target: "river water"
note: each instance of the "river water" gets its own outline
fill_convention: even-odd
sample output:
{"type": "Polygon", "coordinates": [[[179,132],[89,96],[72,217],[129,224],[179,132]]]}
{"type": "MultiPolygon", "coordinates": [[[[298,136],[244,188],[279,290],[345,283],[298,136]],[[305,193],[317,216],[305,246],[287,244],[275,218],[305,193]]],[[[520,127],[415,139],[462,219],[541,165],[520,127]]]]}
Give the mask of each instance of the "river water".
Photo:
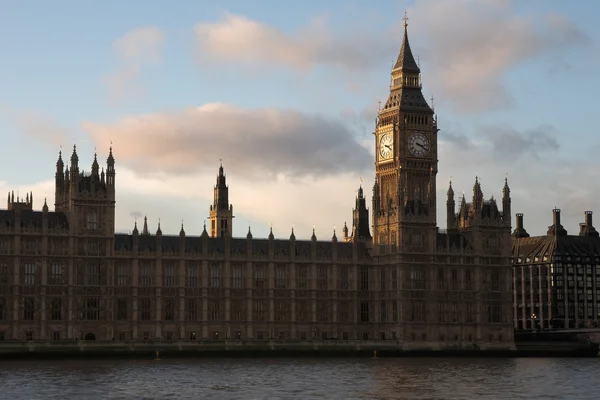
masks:
{"type": "Polygon", "coordinates": [[[410,400],[431,399],[600,399],[600,360],[592,358],[523,358],[519,359],[477,358],[443,358],[301,359],[250,359],[118,360],[38,361],[20,361],[0,362],[0,399],[22,399],[26,400],[49,399],[257,399],[402,399],[410,400]]]}

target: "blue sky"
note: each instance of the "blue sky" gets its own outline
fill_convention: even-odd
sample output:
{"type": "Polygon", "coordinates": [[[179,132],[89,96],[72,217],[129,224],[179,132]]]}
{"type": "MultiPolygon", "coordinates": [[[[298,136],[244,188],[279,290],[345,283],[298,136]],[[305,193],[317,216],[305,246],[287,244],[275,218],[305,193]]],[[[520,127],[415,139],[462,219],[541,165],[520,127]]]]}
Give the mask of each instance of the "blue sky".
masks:
{"type": "Polygon", "coordinates": [[[113,140],[117,162],[117,229],[128,230],[136,216],[147,214],[152,224],[161,217],[163,229],[178,232],[182,218],[189,233],[198,234],[206,217],[219,157],[223,159],[231,186],[231,200],[237,213],[235,234],[244,235],[250,222],[257,236],[266,236],[271,223],[276,234],[287,235],[294,224],[299,235],[308,237],[313,224],[324,238],[350,218],[354,194],[361,176],[369,189],[372,182],[372,123],[378,99],[385,101],[391,65],[401,42],[401,16],[408,9],[410,42],[421,63],[425,96],[434,95],[442,136],[438,182],[439,210],[444,210],[446,184],[451,175],[457,194],[464,190],[469,198],[475,173],[482,177],[484,194],[498,196],[506,173],[513,190],[513,212],[524,212],[526,228],[532,233],[543,233],[550,223],[553,206],[564,209],[566,229],[575,234],[585,209],[597,210],[600,187],[595,159],[600,145],[594,122],[600,81],[595,75],[600,56],[599,30],[593,16],[600,14],[600,3],[592,1],[564,2],[555,1],[461,0],[454,2],[381,0],[372,2],[352,1],[305,2],[241,1],[125,1],[5,2],[0,19],[0,132],[2,136],[0,190],[33,190],[36,200],[53,194],[54,165],[59,144],[69,149],[76,140],[82,164],[91,164],[94,145],[102,158],[113,140]],[[115,94],[111,79],[119,76],[119,92],[115,94]]]}

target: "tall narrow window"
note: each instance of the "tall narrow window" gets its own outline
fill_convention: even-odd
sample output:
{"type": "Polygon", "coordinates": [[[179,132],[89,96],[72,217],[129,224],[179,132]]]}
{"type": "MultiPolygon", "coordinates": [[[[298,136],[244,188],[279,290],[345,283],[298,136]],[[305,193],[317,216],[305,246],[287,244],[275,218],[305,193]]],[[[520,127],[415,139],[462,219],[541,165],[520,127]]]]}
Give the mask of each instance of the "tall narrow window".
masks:
{"type": "Polygon", "coordinates": [[[23,319],[26,320],[33,320],[35,315],[35,299],[32,297],[25,297],[23,300],[23,319]]]}
{"type": "Polygon", "coordinates": [[[90,286],[95,286],[99,285],[100,281],[100,267],[97,261],[89,261],[85,269],[84,284],[90,286]]]}
{"type": "Polygon", "coordinates": [[[241,289],[244,288],[243,279],[243,266],[241,265],[234,265],[233,268],[233,280],[232,284],[233,288],[237,289],[241,289]]]}
{"type": "Polygon", "coordinates": [[[187,269],[187,287],[193,288],[198,286],[198,265],[194,263],[195,264],[188,264],[187,269]]]}
{"type": "Polygon", "coordinates": [[[221,272],[220,265],[218,264],[213,264],[215,265],[212,265],[210,270],[211,272],[210,288],[216,288],[220,287],[221,272]]]}
{"type": "Polygon", "coordinates": [[[153,284],[153,277],[154,269],[152,264],[148,263],[145,263],[141,265],[140,272],[140,286],[147,287],[151,287],[153,284]]]}
{"type": "Polygon", "coordinates": [[[264,265],[255,265],[254,268],[254,287],[258,289],[266,288],[266,284],[265,269],[264,265]]]}
{"type": "Polygon", "coordinates": [[[121,287],[130,285],[129,284],[129,270],[127,265],[125,264],[119,264],[116,268],[116,285],[121,287]]]}
{"type": "Polygon", "coordinates": [[[174,319],[175,312],[174,311],[174,303],[173,299],[168,298],[170,299],[165,299],[163,304],[164,308],[164,320],[167,321],[173,321],[174,319]]]}
{"type": "Polygon", "coordinates": [[[96,211],[95,210],[93,211],[89,211],[86,216],[86,219],[87,229],[92,230],[94,230],[98,228],[98,215],[96,211]]]}
{"type": "Polygon", "coordinates": [[[167,287],[174,287],[175,285],[175,266],[172,264],[168,264],[164,266],[164,286],[167,287]]]}
{"type": "Polygon", "coordinates": [[[328,276],[327,267],[325,266],[318,266],[318,289],[323,290],[329,289],[328,288],[328,276]]]}
{"type": "Polygon", "coordinates": [[[35,285],[36,281],[36,272],[37,268],[36,264],[32,263],[29,263],[25,264],[25,269],[24,284],[28,286],[32,286],[35,285]]]}
{"type": "Polygon", "coordinates": [[[127,299],[117,299],[117,320],[126,320],[127,318],[127,299]]]}
{"type": "Polygon", "coordinates": [[[152,315],[151,300],[148,298],[142,298],[140,301],[140,320],[144,321],[148,321],[151,320],[152,315]]]}
{"type": "Polygon", "coordinates": [[[52,263],[51,266],[50,285],[62,285],[64,284],[63,277],[63,265],[59,263],[52,263]]]}
{"type": "Polygon", "coordinates": [[[348,290],[349,288],[349,270],[347,266],[341,266],[339,271],[340,273],[340,290],[348,290]]]}
{"type": "Polygon", "coordinates": [[[187,299],[186,303],[187,319],[189,321],[197,321],[198,319],[198,303],[197,299],[187,299]]]}
{"type": "Polygon", "coordinates": [[[284,289],[286,286],[286,272],[285,265],[277,265],[276,270],[276,288],[280,289],[284,289]]]}
{"type": "Polygon", "coordinates": [[[61,298],[55,298],[51,300],[51,320],[58,321],[62,320],[62,303],[61,298]]]}
{"type": "Polygon", "coordinates": [[[297,267],[297,289],[301,290],[305,290],[308,289],[308,271],[307,266],[303,265],[301,265],[297,267]]]}

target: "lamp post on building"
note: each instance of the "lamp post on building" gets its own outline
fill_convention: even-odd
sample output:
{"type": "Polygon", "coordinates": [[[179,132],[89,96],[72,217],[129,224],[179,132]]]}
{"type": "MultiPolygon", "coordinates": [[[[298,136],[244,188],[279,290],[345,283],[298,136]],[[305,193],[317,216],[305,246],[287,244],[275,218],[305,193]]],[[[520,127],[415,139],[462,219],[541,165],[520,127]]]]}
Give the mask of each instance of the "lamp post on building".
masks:
{"type": "Polygon", "coordinates": [[[531,314],[531,321],[532,325],[532,329],[535,333],[536,327],[536,319],[537,317],[535,313],[531,314]]]}

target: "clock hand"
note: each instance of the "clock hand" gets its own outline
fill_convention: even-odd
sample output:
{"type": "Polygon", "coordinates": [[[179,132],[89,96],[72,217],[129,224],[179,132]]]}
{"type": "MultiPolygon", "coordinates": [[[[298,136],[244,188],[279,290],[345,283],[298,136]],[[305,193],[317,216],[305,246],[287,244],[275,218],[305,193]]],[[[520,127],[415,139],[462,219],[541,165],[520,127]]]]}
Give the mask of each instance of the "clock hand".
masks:
{"type": "Polygon", "coordinates": [[[391,146],[389,145],[384,145],[384,147],[386,147],[391,150],[391,146]]]}

